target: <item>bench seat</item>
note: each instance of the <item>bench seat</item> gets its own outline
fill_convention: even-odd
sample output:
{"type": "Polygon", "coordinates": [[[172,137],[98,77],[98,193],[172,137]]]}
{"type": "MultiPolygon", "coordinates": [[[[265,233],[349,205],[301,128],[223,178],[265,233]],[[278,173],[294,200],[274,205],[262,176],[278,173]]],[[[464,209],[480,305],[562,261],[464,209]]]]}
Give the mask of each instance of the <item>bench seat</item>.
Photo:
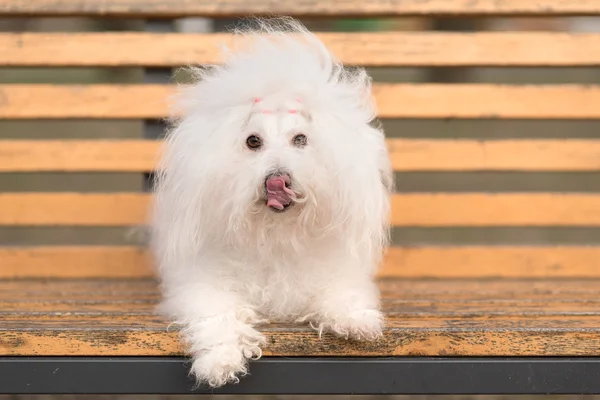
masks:
{"type": "MultiPolygon", "coordinates": [[[[265,356],[488,356],[600,356],[600,279],[451,279],[381,279],[379,283],[388,320],[384,338],[376,343],[355,343],[325,335],[320,339],[315,331],[303,325],[270,324],[261,327],[269,342],[264,349],[265,356]]],[[[176,330],[154,312],[160,294],[154,280],[0,280],[0,356],[182,356],[176,330]]]]}

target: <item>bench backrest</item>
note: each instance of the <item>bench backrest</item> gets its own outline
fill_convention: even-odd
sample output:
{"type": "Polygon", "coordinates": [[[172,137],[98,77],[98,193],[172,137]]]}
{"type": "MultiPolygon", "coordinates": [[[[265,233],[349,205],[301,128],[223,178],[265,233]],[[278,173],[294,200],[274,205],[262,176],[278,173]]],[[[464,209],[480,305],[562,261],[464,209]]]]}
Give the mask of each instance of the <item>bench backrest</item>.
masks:
{"type": "MultiPolygon", "coordinates": [[[[404,31],[392,28],[382,32],[323,32],[319,34],[342,62],[372,67],[377,81],[374,94],[389,137],[390,156],[397,174],[398,190],[393,199],[394,246],[389,251],[379,275],[413,277],[600,277],[600,229],[600,121],[600,86],[589,84],[600,78],[600,33],[533,31],[404,31]],[[517,67],[545,67],[521,72],[529,84],[504,84],[500,69],[517,67]],[[572,83],[555,84],[545,68],[581,67],[566,78],[572,83]],[[437,67],[473,68],[477,73],[470,83],[454,70],[441,70],[437,67]]],[[[120,31],[63,33],[0,32],[0,67],[97,68],[144,68],[144,81],[137,83],[54,84],[37,82],[0,84],[0,171],[5,179],[28,180],[32,187],[11,183],[0,195],[0,222],[8,245],[0,248],[0,278],[39,277],[139,277],[152,275],[145,248],[132,242],[123,228],[144,224],[150,198],[144,180],[153,171],[159,142],[160,119],[167,115],[167,98],[174,90],[168,79],[172,67],[219,62],[216,46],[225,36],[221,33],[176,33],[166,18],[201,17],[217,18],[270,12],[303,17],[416,17],[420,24],[439,17],[518,16],[535,17],[600,16],[599,0],[560,1],[544,0],[469,1],[459,0],[352,1],[240,0],[219,1],[155,0],[95,1],[91,0],[0,0],[0,17],[68,17],[144,18],[150,31],[120,31]],[[45,128],[20,137],[10,133],[10,128],[29,120],[45,123],[50,120],[82,121],[74,132],[45,137],[45,128]],[[37,191],[34,183],[44,181],[52,173],[65,173],[59,191],[37,191]],[[87,133],[97,120],[115,121],[122,136],[110,131],[94,136],[87,133]],[[98,228],[100,237],[91,241],[77,240],[90,227],[98,228]],[[89,180],[86,192],[69,188],[76,180],[89,180]],[[40,238],[33,245],[25,239],[37,229],[40,238]],[[105,184],[121,175],[128,178],[115,186],[105,184]],[[72,229],[61,242],[52,238],[72,229]]]]}

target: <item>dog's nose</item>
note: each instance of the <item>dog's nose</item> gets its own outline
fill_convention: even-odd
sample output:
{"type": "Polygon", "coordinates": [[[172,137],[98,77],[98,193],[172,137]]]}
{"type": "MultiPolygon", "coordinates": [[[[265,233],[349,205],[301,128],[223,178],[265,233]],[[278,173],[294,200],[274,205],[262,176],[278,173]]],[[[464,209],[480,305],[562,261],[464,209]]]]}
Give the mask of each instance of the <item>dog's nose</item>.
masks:
{"type": "Polygon", "coordinates": [[[282,171],[278,171],[278,172],[271,173],[266,176],[264,182],[265,186],[268,186],[268,183],[273,181],[276,180],[282,180],[285,184],[286,187],[290,185],[291,183],[291,176],[287,173],[282,171]]]}

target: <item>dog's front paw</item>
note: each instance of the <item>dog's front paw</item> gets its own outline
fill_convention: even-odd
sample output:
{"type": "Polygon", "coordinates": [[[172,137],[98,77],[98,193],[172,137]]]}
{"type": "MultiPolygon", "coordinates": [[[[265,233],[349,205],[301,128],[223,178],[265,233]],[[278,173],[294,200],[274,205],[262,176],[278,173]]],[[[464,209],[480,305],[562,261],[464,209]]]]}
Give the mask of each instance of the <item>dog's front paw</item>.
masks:
{"type": "Polygon", "coordinates": [[[205,383],[214,388],[222,386],[228,383],[235,383],[239,382],[239,377],[247,374],[247,359],[238,346],[228,345],[222,345],[208,350],[198,357],[194,359],[192,366],[191,371],[199,383],[205,383]]]}
{"type": "Polygon", "coordinates": [[[310,324],[320,332],[327,330],[337,335],[348,339],[373,341],[379,338],[383,335],[383,330],[384,316],[380,311],[372,309],[355,310],[347,315],[337,315],[333,317],[329,316],[322,319],[315,324],[310,324]]]}
{"type": "Polygon", "coordinates": [[[255,360],[260,358],[262,354],[260,346],[265,343],[264,337],[256,331],[256,335],[240,337],[240,344],[222,344],[206,350],[202,352],[199,356],[195,357],[191,368],[191,372],[195,377],[198,383],[205,383],[214,388],[220,387],[229,383],[238,383],[240,378],[248,373],[248,360],[251,359],[255,360]]]}

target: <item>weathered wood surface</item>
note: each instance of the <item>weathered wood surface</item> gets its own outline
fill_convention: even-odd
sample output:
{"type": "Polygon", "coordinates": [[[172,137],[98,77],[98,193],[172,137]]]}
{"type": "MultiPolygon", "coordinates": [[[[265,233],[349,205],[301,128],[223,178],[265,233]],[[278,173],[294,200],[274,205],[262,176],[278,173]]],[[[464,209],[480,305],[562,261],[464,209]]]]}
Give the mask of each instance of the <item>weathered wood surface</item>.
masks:
{"type": "MultiPolygon", "coordinates": [[[[517,277],[528,278],[558,277],[571,278],[600,278],[600,247],[584,246],[549,246],[545,247],[523,246],[490,246],[466,247],[423,247],[409,248],[393,247],[388,249],[378,273],[378,277],[424,278],[487,278],[496,277],[513,278],[517,277]]],[[[42,246],[40,247],[0,247],[0,259],[2,263],[0,270],[0,278],[147,278],[155,276],[152,257],[144,247],[113,246],[42,246]]]]}
{"type": "MultiPolygon", "coordinates": [[[[423,227],[446,226],[591,226],[600,226],[600,194],[524,193],[500,193],[496,194],[480,193],[455,194],[451,193],[417,193],[415,194],[395,194],[392,198],[391,224],[395,226],[419,226],[423,227]]],[[[0,225],[13,226],[127,226],[147,224],[149,215],[149,208],[152,199],[150,195],[142,193],[120,193],[112,194],[80,193],[34,193],[0,193],[0,225]]]]}
{"type": "MultiPolygon", "coordinates": [[[[434,84],[376,84],[373,88],[374,98],[377,104],[378,116],[382,118],[444,118],[479,119],[511,118],[534,119],[600,119],[600,86],[570,85],[511,85],[465,84],[448,85],[434,84]]],[[[172,85],[45,85],[12,84],[0,86],[0,118],[9,119],[78,119],[82,118],[99,119],[152,119],[168,117],[169,112],[169,100],[175,92],[172,85]]]]}
{"type": "Polygon", "coordinates": [[[213,17],[275,14],[298,16],[379,16],[422,15],[426,16],[441,15],[543,15],[549,16],[568,15],[600,15],[600,6],[596,0],[504,0],[500,1],[488,0],[320,0],[252,0],[171,0],[167,2],[160,0],[30,0],[24,1],[0,0],[0,15],[21,16],[41,15],[46,16],[68,15],[103,16],[156,17],[211,16],[213,17]]]}
{"type": "MultiPolygon", "coordinates": [[[[600,35],[579,33],[476,33],[472,34],[427,32],[377,32],[373,33],[317,33],[327,47],[345,64],[371,66],[589,66],[600,65],[600,52],[589,51],[600,46],[600,35]]],[[[3,56],[0,60],[1,66],[109,66],[113,67],[136,66],[163,67],[222,63],[220,45],[231,43],[231,36],[227,34],[168,34],[128,32],[110,33],[0,33],[0,46],[3,50],[3,56]]]]}
{"type": "MultiPolygon", "coordinates": [[[[511,300],[521,298],[531,300],[558,299],[599,299],[598,294],[599,285],[597,277],[564,279],[557,278],[532,279],[528,278],[482,279],[457,278],[451,279],[417,279],[406,277],[402,279],[391,278],[379,280],[379,288],[384,299],[408,299],[433,300],[438,299],[461,300],[493,300],[511,300]]],[[[30,300],[38,301],[59,300],[77,301],[124,300],[155,300],[159,298],[156,279],[26,279],[20,280],[0,279],[0,299],[17,301],[30,300]]]]}
{"type": "MultiPolygon", "coordinates": [[[[600,171],[600,141],[576,139],[564,140],[471,140],[463,139],[455,140],[387,139],[389,154],[394,170],[399,172],[414,171],[594,171],[600,171]]],[[[160,157],[161,141],[149,140],[1,140],[0,144],[0,172],[34,172],[45,171],[68,172],[86,171],[93,172],[146,172],[154,170],[160,157]]]]}
{"type": "MultiPolygon", "coordinates": [[[[552,280],[544,281],[479,281],[465,280],[453,281],[383,280],[380,285],[383,295],[383,306],[388,317],[384,338],[376,343],[357,343],[325,335],[320,340],[317,333],[306,326],[278,324],[260,326],[269,341],[263,355],[294,356],[338,356],[343,355],[408,356],[600,356],[600,301],[595,295],[600,292],[600,279],[577,281],[552,280]]],[[[119,355],[180,355],[182,350],[177,338],[177,327],[167,329],[169,322],[155,315],[154,309],[159,297],[153,281],[25,281],[0,281],[0,355],[39,356],[61,355],[80,356],[119,355]]]]}

